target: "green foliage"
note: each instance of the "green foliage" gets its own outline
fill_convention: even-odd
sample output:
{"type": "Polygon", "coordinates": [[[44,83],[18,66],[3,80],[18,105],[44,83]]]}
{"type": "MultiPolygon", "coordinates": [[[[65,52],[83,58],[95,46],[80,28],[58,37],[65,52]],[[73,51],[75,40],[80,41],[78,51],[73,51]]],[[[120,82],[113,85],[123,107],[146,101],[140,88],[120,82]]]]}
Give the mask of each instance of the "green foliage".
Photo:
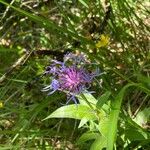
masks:
{"type": "Polygon", "coordinates": [[[111,94],[112,93],[108,91],[106,92],[102,95],[99,97],[98,98],[98,102],[96,104],[97,109],[101,109],[104,104],[108,101],[109,97],[111,94]]]}
{"type": "Polygon", "coordinates": [[[147,0],[141,0],[137,1],[129,0],[107,0],[95,0],[91,1],[83,0],[76,1],[54,0],[37,1],[21,0],[10,0],[8,1],[0,0],[0,103],[0,149],[63,149],[99,150],[105,148],[109,150],[116,149],[136,149],[149,149],[150,139],[150,130],[149,126],[150,120],[150,80],[149,76],[150,72],[149,31],[149,26],[148,19],[149,13],[147,0]],[[79,103],[78,105],[72,104],[62,106],[61,103],[66,104],[66,95],[58,92],[48,96],[40,90],[51,81],[48,76],[41,77],[50,60],[54,58],[62,60],[63,56],[68,50],[79,54],[84,51],[91,61],[96,61],[103,74],[97,78],[98,83],[93,84],[90,90],[96,92],[92,94],[86,93],[77,96],[79,103]],[[108,36],[110,40],[108,45],[99,47],[95,46],[102,34],[108,36]]]}
{"type": "Polygon", "coordinates": [[[70,105],[61,107],[55,111],[50,115],[46,118],[44,120],[51,118],[67,118],[80,119],[84,118],[88,120],[96,120],[96,118],[95,114],[91,109],[84,105],[79,105],[81,104],[77,105],[74,104],[70,105]]]}

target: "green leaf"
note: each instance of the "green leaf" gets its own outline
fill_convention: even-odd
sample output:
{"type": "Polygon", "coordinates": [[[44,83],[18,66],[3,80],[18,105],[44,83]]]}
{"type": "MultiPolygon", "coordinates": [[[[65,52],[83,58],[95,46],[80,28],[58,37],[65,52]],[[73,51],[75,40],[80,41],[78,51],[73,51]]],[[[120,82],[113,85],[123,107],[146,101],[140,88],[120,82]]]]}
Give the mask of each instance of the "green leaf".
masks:
{"type": "Polygon", "coordinates": [[[79,0],[79,2],[83,4],[86,8],[90,8],[89,7],[87,3],[87,0],[79,0]]]}
{"type": "Polygon", "coordinates": [[[133,119],[136,123],[142,127],[143,127],[144,124],[145,126],[146,122],[147,124],[150,119],[150,107],[146,108],[145,107],[142,111],[138,112],[138,113],[135,118],[136,119],[133,119]]]}
{"type": "Polygon", "coordinates": [[[144,136],[141,132],[137,131],[139,130],[134,129],[130,128],[132,129],[127,129],[125,130],[125,134],[126,138],[130,140],[131,141],[141,140],[145,140],[147,138],[145,137],[144,136]]]}
{"type": "Polygon", "coordinates": [[[100,135],[99,133],[91,132],[85,132],[87,133],[83,133],[79,139],[77,140],[77,144],[81,144],[87,141],[91,140],[95,139],[93,140],[97,139],[100,135]]]}
{"type": "Polygon", "coordinates": [[[147,85],[148,88],[150,88],[150,77],[148,77],[140,74],[138,75],[137,76],[138,81],[142,83],[147,85]]]}
{"type": "Polygon", "coordinates": [[[94,132],[85,132],[87,133],[83,133],[81,137],[77,140],[77,144],[82,144],[86,142],[91,140],[95,140],[92,145],[91,144],[90,150],[100,150],[104,148],[105,146],[106,148],[106,144],[107,142],[106,138],[105,138],[98,133],[94,132]]]}
{"type": "Polygon", "coordinates": [[[109,150],[113,150],[113,147],[115,142],[117,129],[117,125],[119,117],[119,114],[121,107],[122,102],[126,89],[132,86],[134,86],[140,89],[145,92],[145,93],[150,94],[150,90],[144,87],[143,85],[134,83],[129,83],[131,84],[128,84],[122,88],[116,97],[114,101],[113,99],[112,103],[111,101],[112,109],[110,113],[109,122],[110,126],[108,128],[107,146],[107,149],[109,150]]]}
{"type": "Polygon", "coordinates": [[[105,102],[109,99],[111,92],[108,91],[106,92],[97,99],[99,101],[96,103],[96,107],[99,109],[101,109],[101,107],[102,107],[104,103],[107,103],[105,102]]]}
{"type": "Polygon", "coordinates": [[[85,118],[81,119],[81,120],[79,124],[78,128],[80,128],[85,125],[88,121],[86,118],[85,118]]]}
{"type": "Polygon", "coordinates": [[[93,143],[90,148],[90,150],[101,150],[106,147],[107,143],[107,141],[105,137],[99,135],[99,137],[97,137],[95,141],[93,143]]]}
{"type": "Polygon", "coordinates": [[[97,119],[95,111],[84,105],[79,104],[77,105],[78,104],[73,104],[71,105],[63,106],[59,108],[47,117],[44,119],[42,120],[45,120],[51,118],[69,118],[78,119],[82,120],[80,119],[84,118],[88,120],[95,120],[97,119]]]}
{"type": "Polygon", "coordinates": [[[133,84],[127,84],[127,85],[123,87],[116,97],[116,99],[111,102],[112,104],[112,109],[110,113],[109,124],[111,125],[108,127],[108,131],[107,144],[107,149],[109,150],[113,150],[114,143],[115,141],[117,128],[117,124],[119,116],[120,109],[123,97],[124,97],[125,90],[129,87],[135,85],[133,84]]]}
{"type": "Polygon", "coordinates": [[[106,138],[108,133],[108,128],[110,124],[109,125],[108,117],[102,117],[100,120],[98,127],[99,131],[102,135],[103,136],[106,138]]]}
{"type": "Polygon", "coordinates": [[[85,100],[85,99],[91,104],[95,105],[97,102],[97,101],[93,95],[89,93],[84,93],[78,96],[77,97],[81,104],[86,105],[88,105],[85,100]]]}

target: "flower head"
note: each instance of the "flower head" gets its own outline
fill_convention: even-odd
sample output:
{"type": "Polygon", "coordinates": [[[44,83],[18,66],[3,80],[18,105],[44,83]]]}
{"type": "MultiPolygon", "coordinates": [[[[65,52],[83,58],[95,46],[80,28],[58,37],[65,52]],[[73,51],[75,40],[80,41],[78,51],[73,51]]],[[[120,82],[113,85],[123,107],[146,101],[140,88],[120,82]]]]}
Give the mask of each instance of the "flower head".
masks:
{"type": "Polygon", "coordinates": [[[0,100],[0,108],[4,107],[3,106],[3,104],[0,100]]]}
{"type": "Polygon", "coordinates": [[[101,36],[100,34],[100,39],[96,44],[97,49],[98,48],[107,46],[109,42],[109,38],[108,35],[106,35],[102,34],[101,36]]]}
{"type": "Polygon", "coordinates": [[[99,71],[98,73],[97,70],[93,72],[90,70],[86,69],[86,65],[88,64],[89,66],[89,63],[84,55],[78,55],[80,56],[70,53],[66,55],[65,54],[64,61],[62,62],[54,60],[53,60],[51,65],[47,67],[47,69],[45,73],[51,75],[52,77],[52,79],[51,84],[43,89],[45,91],[50,91],[49,94],[51,94],[58,90],[67,93],[67,94],[70,98],[74,100],[74,97],[79,94],[86,91],[90,86],[95,76],[99,75],[99,71]]]}

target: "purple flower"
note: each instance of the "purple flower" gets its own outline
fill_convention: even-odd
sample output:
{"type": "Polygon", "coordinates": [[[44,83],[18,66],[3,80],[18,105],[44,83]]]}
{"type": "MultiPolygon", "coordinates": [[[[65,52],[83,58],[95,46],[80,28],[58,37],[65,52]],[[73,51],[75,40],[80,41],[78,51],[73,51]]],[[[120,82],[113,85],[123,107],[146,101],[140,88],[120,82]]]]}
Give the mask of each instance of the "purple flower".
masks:
{"type": "Polygon", "coordinates": [[[75,96],[80,94],[86,91],[90,86],[93,80],[96,76],[100,75],[99,70],[95,70],[93,73],[91,70],[86,69],[86,64],[90,65],[90,63],[89,63],[84,55],[80,55],[78,56],[74,54],[70,53],[67,55],[65,55],[64,60],[64,62],[53,60],[50,66],[47,67],[45,74],[51,75],[52,76],[52,80],[50,85],[44,88],[43,91],[50,91],[49,94],[49,95],[53,93],[58,90],[67,93],[69,101],[70,101],[71,98],[76,104],[75,96]]]}

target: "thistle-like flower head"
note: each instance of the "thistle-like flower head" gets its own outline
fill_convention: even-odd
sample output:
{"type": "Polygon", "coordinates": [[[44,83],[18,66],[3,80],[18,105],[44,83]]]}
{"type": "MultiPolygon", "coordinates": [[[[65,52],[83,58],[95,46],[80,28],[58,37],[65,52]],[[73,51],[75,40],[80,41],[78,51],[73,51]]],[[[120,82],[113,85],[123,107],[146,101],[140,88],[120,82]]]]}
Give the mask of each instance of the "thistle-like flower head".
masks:
{"type": "Polygon", "coordinates": [[[74,100],[76,102],[74,97],[77,95],[81,94],[81,93],[86,91],[90,86],[94,78],[100,74],[99,71],[95,70],[93,73],[91,70],[86,69],[86,65],[90,65],[90,63],[89,63],[84,55],[77,55],[70,53],[66,55],[65,54],[64,61],[62,62],[55,60],[53,60],[50,66],[48,66],[45,73],[51,76],[52,78],[52,80],[49,86],[46,87],[42,90],[46,91],[50,91],[49,94],[51,94],[58,90],[61,91],[66,92],[68,96],[74,100]]]}

